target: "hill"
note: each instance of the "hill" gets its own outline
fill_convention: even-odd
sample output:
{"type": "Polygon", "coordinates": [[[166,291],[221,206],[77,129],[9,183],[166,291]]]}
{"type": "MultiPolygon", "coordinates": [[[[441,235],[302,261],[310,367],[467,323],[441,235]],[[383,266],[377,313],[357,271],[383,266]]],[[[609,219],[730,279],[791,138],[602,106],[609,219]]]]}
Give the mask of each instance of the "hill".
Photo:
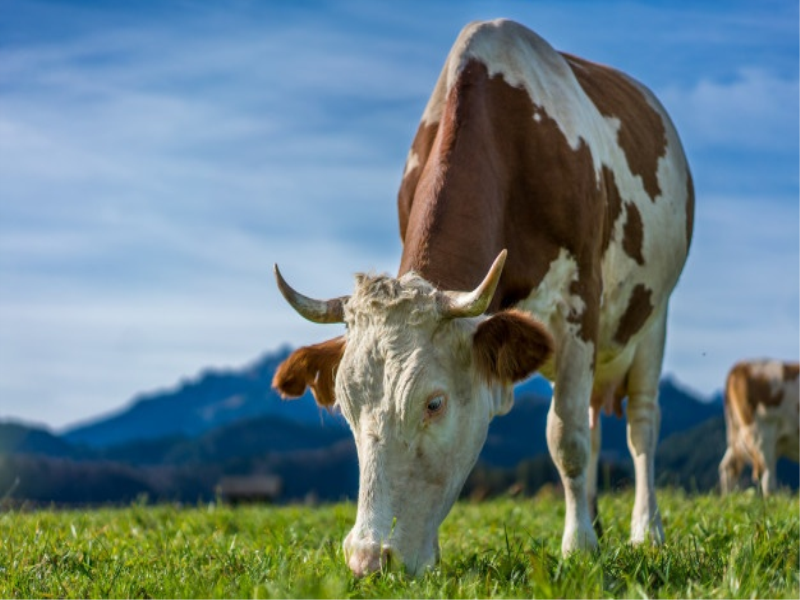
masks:
{"type": "MultiPolygon", "coordinates": [[[[358,472],[355,444],[341,415],[320,410],[309,395],[295,402],[283,402],[268,388],[275,368],[289,352],[285,348],[239,370],[207,371],[171,390],[141,396],[126,409],[60,435],[14,423],[0,423],[0,496],[20,478],[13,497],[38,502],[90,503],[103,502],[127,502],[143,494],[152,499],[190,501],[213,498],[218,480],[227,475],[258,473],[277,475],[283,480],[282,500],[297,500],[312,495],[326,500],[356,496],[358,472]]],[[[465,495],[497,495],[513,485],[526,493],[533,493],[543,484],[559,481],[547,451],[545,431],[551,388],[545,379],[536,376],[516,387],[516,403],[510,414],[493,420],[478,465],[465,488],[465,495]]],[[[661,439],[657,460],[659,481],[693,489],[711,489],[717,484],[716,469],[725,447],[720,402],[704,402],[669,376],[659,386],[662,412],[661,439]]],[[[625,420],[603,415],[602,481],[610,488],[630,481],[632,470],[626,442],[625,420]]]]}
{"type": "Polygon", "coordinates": [[[285,348],[266,355],[243,369],[207,370],[195,378],[181,383],[174,389],[149,393],[134,399],[129,406],[109,416],[103,416],[84,424],[67,429],[61,437],[68,442],[100,448],[141,440],[152,440],[168,437],[196,437],[212,429],[234,422],[269,415],[306,423],[318,423],[327,419],[326,412],[317,408],[310,393],[294,402],[283,402],[271,386],[272,377],[277,367],[289,354],[289,349],[285,348]]]}
{"type": "MultiPolygon", "coordinates": [[[[677,432],[660,444],[656,456],[656,464],[657,484],[680,487],[692,491],[714,489],[718,481],[717,467],[727,447],[724,416],[715,416],[692,428],[677,432]]],[[[798,464],[785,459],[779,459],[777,467],[778,484],[796,491],[800,485],[800,471],[798,464]]],[[[749,467],[744,470],[741,477],[743,484],[750,484],[751,471],[749,467]]]]}

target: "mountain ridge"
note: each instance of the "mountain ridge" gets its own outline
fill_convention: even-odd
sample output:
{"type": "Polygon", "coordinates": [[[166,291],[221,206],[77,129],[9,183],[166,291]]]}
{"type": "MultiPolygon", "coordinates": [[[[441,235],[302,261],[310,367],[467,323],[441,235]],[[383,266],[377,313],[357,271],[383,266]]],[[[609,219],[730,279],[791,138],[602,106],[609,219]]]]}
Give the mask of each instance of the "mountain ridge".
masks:
{"type": "MultiPolygon", "coordinates": [[[[282,401],[270,386],[275,368],[291,351],[285,346],[239,369],[208,369],[167,389],[139,395],[124,409],[65,431],[64,435],[14,422],[0,422],[0,492],[15,488],[14,499],[36,502],[83,503],[128,502],[143,494],[153,500],[190,502],[213,499],[218,481],[226,475],[269,473],[284,481],[283,501],[301,500],[309,496],[331,500],[354,497],[358,483],[357,452],[348,426],[340,414],[320,409],[309,394],[293,402],[282,401]]],[[[547,450],[545,429],[552,388],[546,379],[536,376],[515,387],[515,404],[509,414],[492,420],[483,451],[464,493],[480,495],[522,478],[527,491],[558,480],[547,450]]],[[[657,476],[663,484],[707,488],[716,485],[716,467],[724,451],[723,407],[718,398],[702,399],[673,375],[664,376],[660,384],[661,424],[657,476]]],[[[612,484],[633,479],[626,438],[626,420],[602,414],[603,444],[600,458],[606,473],[614,473],[612,484]]],[[[783,468],[794,486],[795,475],[783,468]]]]}

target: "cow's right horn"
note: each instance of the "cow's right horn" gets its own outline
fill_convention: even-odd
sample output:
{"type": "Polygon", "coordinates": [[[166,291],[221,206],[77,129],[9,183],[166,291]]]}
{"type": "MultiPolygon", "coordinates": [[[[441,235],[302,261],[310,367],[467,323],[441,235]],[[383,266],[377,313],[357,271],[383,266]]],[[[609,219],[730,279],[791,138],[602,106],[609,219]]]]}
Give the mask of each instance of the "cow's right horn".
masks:
{"type": "Polygon", "coordinates": [[[328,300],[319,300],[307,297],[294,290],[283,278],[276,263],[274,264],[274,272],[279,290],[290,305],[303,317],[315,323],[327,324],[344,322],[344,311],[343,306],[350,296],[341,297],[328,300]]]}
{"type": "Polygon", "coordinates": [[[491,302],[499,282],[507,254],[507,250],[503,249],[499,254],[491,266],[484,280],[472,292],[455,292],[449,291],[441,292],[439,303],[442,316],[449,318],[475,317],[484,313],[491,302]]]}

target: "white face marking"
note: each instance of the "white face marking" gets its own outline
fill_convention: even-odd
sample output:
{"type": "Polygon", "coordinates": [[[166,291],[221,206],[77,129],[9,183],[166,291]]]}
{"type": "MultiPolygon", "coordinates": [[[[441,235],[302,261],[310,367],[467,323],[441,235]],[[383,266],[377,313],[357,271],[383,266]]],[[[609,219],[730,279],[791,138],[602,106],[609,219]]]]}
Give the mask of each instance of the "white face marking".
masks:
{"type": "Polygon", "coordinates": [[[349,564],[357,573],[380,562],[380,552],[392,553],[394,563],[401,562],[413,573],[432,565],[438,556],[437,529],[453,504],[483,445],[491,416],[500,410],[505,391],[481,382],[471,365],[471,337],[480,318],[442,321],[437,312],[432,286],[412,273],[396,281],[386,277],[361,277],[344,313],[348,328],[346,349],[337,373],[336,398],[353,431],[359,456],[360,480],[357,521],[344,542],[349,564]]]}

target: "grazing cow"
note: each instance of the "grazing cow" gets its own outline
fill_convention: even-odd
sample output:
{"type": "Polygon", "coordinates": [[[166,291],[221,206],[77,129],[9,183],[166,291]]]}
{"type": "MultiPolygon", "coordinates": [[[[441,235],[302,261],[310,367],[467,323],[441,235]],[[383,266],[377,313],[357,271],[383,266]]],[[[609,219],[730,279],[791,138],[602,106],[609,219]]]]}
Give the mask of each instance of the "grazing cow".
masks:
{"type": "Polygon", "coordinates": [[[783,362],[775,360],[741,361],[731,369],[726,382],[724,411],[727,431],[727,449],[719,467],[721,489],[723,494],[732,490],[736,484],[744,464],[750,462],[754,481],[760,483],[763,495],[767,496],[777,488],[776,471],[777,458],[783,456],[798,462],[800,425],[800,364],[783,362]]]}
{"type": "Polygon", "coordinates": [[[303,316],[318,323],[345,322],[345,335],[295,351],[277,370],[273,384],[286,397],[297,397],[309,386],[320,406],[338,405],[354,433],[361,468],[356,524],[343,542],[347,562],[357,576],[400,563],[413,574],[435,563],[439,556],[438,529],[458,495],[484,444],[490,419],[512,409],[514,384],[538,369],[554,382],[554,396],[547,420],[547,444],[564,484],[566,505],[562,553],[597,546],[593,524],[600,431],[598,412],[604,407],[620,411],[621,398],[628,397],[628,443],[635,464],[636,485],[631,537],[634,542],[664,540],[654,489],[654,455],[660,421],[657,394],[663,353],[668,299],[683,268],[691,238],[694,206],[693,185],[681,144],[669,118],[648,88],[615,70],[555,51],[544,39],[515,22],[500,20],[468,24],[456,40],[425,110],[406,163],[397,203],[403,248],[398,277],[358,274],[352,296],[317,301],[293,290],[275,269],[279,286],[287,301],[303,316]]]}

